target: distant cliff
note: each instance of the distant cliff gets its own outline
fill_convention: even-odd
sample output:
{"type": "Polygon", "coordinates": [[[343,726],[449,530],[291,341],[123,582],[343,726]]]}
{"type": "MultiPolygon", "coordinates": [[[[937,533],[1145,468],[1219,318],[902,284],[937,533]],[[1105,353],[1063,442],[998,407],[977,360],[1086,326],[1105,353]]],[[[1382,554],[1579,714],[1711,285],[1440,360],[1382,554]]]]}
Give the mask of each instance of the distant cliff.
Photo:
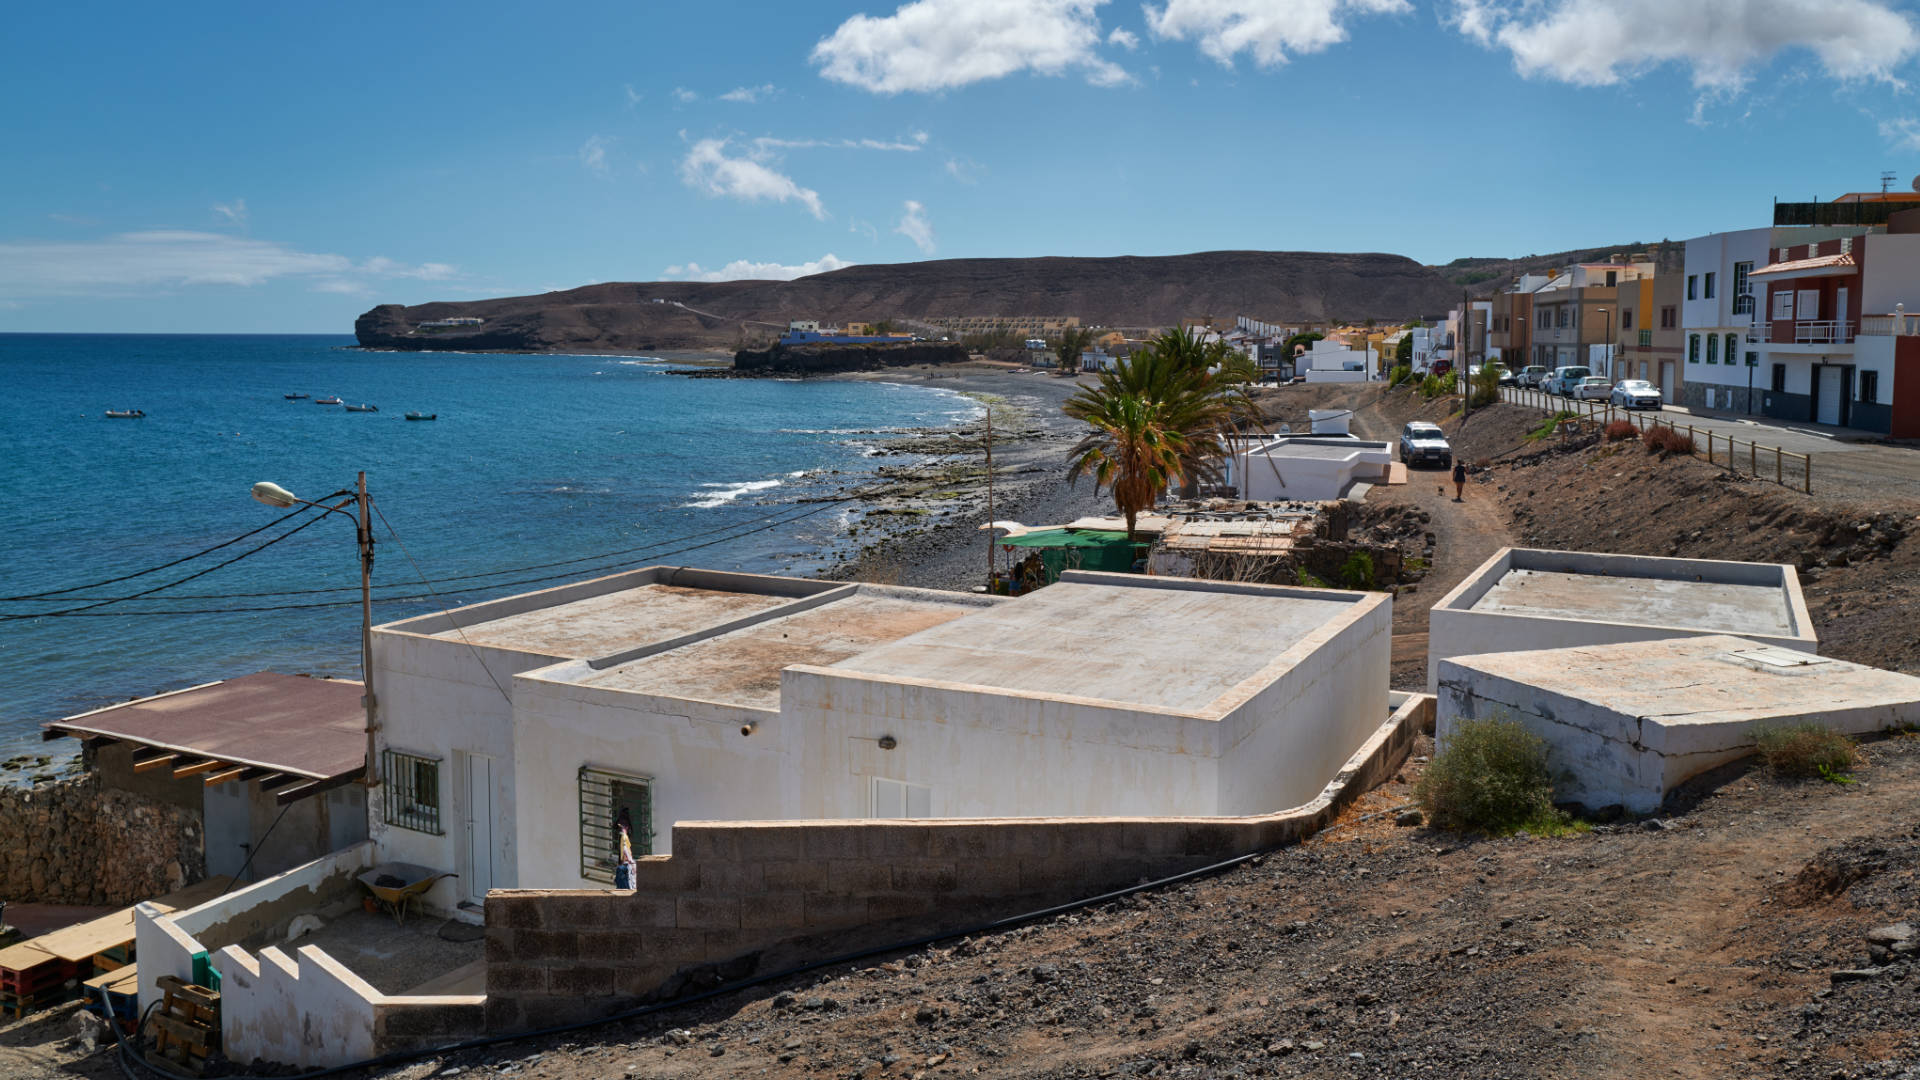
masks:
{"type": "Polygon", "coordinates": [[[947,343],[923,342],[910,344],[828,345],[775,346],[764,350],[741,350],[735,354],[734,367],[736,371],[772,374],[812,374],[872,370],[911,365],[935,365],[967,361],[968,352],[962,345],[947,343]]]}
{"type": "Polygon", "coordinates": [[[1075,315],[1088,325],[1171,326],[1183,318],[1209,316],[1226,323],[1242,313],[1275,321],[1344,319],[1393,321],[1442,314],[1460,299],[1460,288],[1434,269],[1397,255],[1238,251],[1154,257],[971,259],[863,265],[789,281],[609,283],[531,296],[377,307],[358,318],[354,329],[361,344],[373,348],[609,352],[733,348],[769,340],[793,318],[817,319],[828,323],[975,315],[1075,315]],[[448,318],[479,318],[479,326],[423,327],[448,318]]]}

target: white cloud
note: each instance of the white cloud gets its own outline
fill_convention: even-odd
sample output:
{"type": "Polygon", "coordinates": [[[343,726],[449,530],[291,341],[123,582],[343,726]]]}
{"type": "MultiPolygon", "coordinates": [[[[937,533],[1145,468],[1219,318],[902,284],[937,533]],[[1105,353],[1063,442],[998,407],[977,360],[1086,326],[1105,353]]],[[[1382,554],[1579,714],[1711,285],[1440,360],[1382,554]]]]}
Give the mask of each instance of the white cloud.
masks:
{"type": "Polygon", "coordinates": [[[922,130],[918,130],[910,133],[910,136],[915,142],[923,145],[927,143],[930,137],[928,133],[922,130]]]}
{"type": "Polygon", "coordinates": [[[985,167],[970,159],[962,159],[958,157],[949,157],[944,164],[944,169],[949,176],[962,184],[971,185],[978,183],[979,174],[985,171],[985,167]]]}
{"type": "Polygon", "coordinates": [[[870,241],[876,241],[878,236],[877,229],[871,222],[860,219],[856,219],[851,222],[849,231],[858,235],[863,235],[870,241]]]}
{"type": "Polygon", "coordinates": [[[1614,0],[1604,4],[1579,3],[1575,0],[1453,0],[1452,26],[1483,45],[1507,49],[1520,73],[1580,85],[1611,85],[1665,63],[1688,67],[1695,88],[1719,94],[1736,93],[1745,88],[1751,70],[1790,48],[1811,50],[1829,76],[1842,81],[1874,80],[1902,86],[1895,71],[1920,51],[1920,34],[1911,18],[1883,0],[1614,0]]]}
{"type": "Polygon", "coordinates": [[[914,0],[887,16],[854,15],[816,45],[809,57],[827,79],[881,94],[940,91],[1026,71],[1053,76],[1077,69],[1094,85],[1115,85],[1129,81],[1127,73],[1095,52],[1102,38],[1095,10],[1107,0],[914,0]]]}
{"type": "Polygon", "coordinates": [[[610,171],[606,158],[607,149],[611,142],[607,137],[595,134],[589,137],[578,150],[578,157],[581,164],[587,171],[597,176],[604,177],[608,176],[610,171]]]}
{"type": "Polygon", "coordinates": [[[809,139],[787,139],[772,137],[758,137],[752,141],[757,150],[826,148],[847,149],[863,149],[904,152],[916,152],[922,149],[925,141],[925,133],[916,133],[918,137],[914,142],[881,140],[871,138],[809,139]]]}
{"type": "Polygon", "coordinates": [[[1176,41],[1195,40],[1204,54],[1228,66],[1240,52],[1248,52],[1259,67],[1272,67],[1286,62],[1290,54],[1316,53],[1347,40],[1346,18],[1365,15],[1406,13],[1412,10],[1406,0],[1167,0],[1162,8],[1143,7],[1149,30],[1157,37],[1176,41]]]}
{"type": "Polygon", "coordinates": [[[630,110],[636,107],[643,100],[644,95],[637,91],[631,83],[623,84],[623,88],[626,107],[630,110]]]}
{"type": "Polygon", "coordinates": [[[254,286],[283,278],[313,278],[323,291],[349,291],[346,286],[368,278],[402,278],[439,281],[457,277],[457,268],[443,263],[403,264],[379,255],[359,263],[338,254],[303,252],[275,242],[190,230],[148,230],[119,234],[92,241],[64,243],[29,241],[0,244],[0,296],[99,295],[209,285],[254,286]]]}
{"type": "Polygon", "coordinates": [[[910,239],[923,254],[931,254],[935,249],[935,241],[931,224],[925,215],[925,207],[917,201],[908,200],[904,204],[904,213],[893,231],[910,239]]]}
{"type": "Polygon", "coordinates": [[[729,102],[753,104],[776,96],[778,92],[775,86],[771,83],[752,87],[739,87],[720,95],[719,100],[729,102]]]}
{"type": "Polygon", "coordinates": [[[798,202],[817,218],[823,220],[828,216],[817,192],[800,186],[793,179],[750,157],[732,157],[727,154],[729,139],[706,139],[696,142],[680,165],[680,176],[687,185],[715,196],[723,196],[751,202],[755,201],[798,202]]]}
{"type": "Polygon", "coordinates": [[[681,103],[690,103],[697,100],[699,95],[695,92],[682,87],[677,87],[672,91],[674,99],[681,103]]]}
{"type": "Polygon", "coordinates": [[[1107,41],[1111,44],[1121,47],[1131,52],[1138,49],[1141,40],[1137,35],[1123,28],[1117,27],[1108,36],[1107,41]]]}
{"type": "Polygon", "coordinates": [[[230,223],[244,225],[248,218],[248,210],[244,198],[239,198],[228,204],[216,204],[211,207],[212,211],[230,223]]]}
{"type": "Polygon", "coordinates": [[[829,253],[814,261],[793,265],[745,260],[735,260],[718,269],[706,269],[695,263],[667,267],[664,272],[666,278],[708,282],[743,280],[789,280],[857,265],[829,253]]]}
{"type": "Polygon", "coordinates": [[[1879,135],[1896,149],[1911,152],[1920,152],[1920,120],[1912,117],[1903,117],[1878,122],[1879,135]]]}

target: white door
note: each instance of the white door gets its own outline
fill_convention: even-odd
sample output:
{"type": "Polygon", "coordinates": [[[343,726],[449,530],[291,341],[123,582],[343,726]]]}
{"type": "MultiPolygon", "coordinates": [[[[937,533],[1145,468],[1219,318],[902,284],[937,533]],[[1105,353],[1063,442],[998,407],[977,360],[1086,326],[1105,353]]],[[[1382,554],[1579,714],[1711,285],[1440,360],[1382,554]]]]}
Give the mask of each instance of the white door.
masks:
{"type": "Polygon", "coordinates": [[[467,899],[481,904],[494,883],[494,828],[492,790],[492,759],[483,755],[465,754],[466,780],[465,816],[463,822],[465,835],[463,871],[467,899]]]}
{"type": "Polygon", "coordinates": [[[1664,404],[1671,404],[1675,403],[1674,365],[1672,361],[1661,361],[1659,367],[1660,373],[1659,386],[1664,404]]]}
{"type": "Polygon", "coordinates": [[[1818,387],[1816,421],[1823,424],[1836,425],[1840,424],[1840,413],[1842,401],[1843,369],[1836,365],[1821,366],[1818,387]]]}

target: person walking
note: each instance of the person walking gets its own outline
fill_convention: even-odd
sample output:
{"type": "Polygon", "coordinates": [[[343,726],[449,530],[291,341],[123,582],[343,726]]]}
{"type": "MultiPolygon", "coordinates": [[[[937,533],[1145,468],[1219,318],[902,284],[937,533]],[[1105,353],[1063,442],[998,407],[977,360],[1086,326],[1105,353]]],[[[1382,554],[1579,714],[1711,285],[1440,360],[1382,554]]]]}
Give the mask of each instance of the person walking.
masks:
{"type": "Polygon", "coordinates": [[[1458,502],[1463,502],[1464,488],[1468,474],[1467,466],[1461,461],[1456,461],[1452,473],[1452,480],[1456,489],[1456,494],[1453,501],[1458,502]]]}

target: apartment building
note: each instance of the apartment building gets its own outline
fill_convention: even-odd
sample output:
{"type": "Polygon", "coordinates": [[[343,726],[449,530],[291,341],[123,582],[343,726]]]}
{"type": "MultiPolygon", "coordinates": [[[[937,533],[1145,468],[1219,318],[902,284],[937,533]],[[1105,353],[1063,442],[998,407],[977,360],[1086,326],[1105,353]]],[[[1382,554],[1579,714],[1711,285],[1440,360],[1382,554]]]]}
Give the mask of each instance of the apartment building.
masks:
{"type": "Polygon", "coordinates": [[[1664,244],[1653,254],[1654,274],[1618,285],[1615,341],[1618,359],[1614,374],[1615,379],[1642,379],[1660,388],[1663,402],[1674,404],[1681,400],[1686,365],[1683,360],[1684,334],[1681,328],[1680,308],[1684,294],[1683,278],[1685,249],[1682,245],[1664,244]]]}
{"type": "Polygon", "coordinates": [[[1533,294],[1531,329],[1533,354],[1530,363],[1550,367],[1584,364],[1593,368],[1595,374],[1615,377],[1611,357],[1618,319],[1618,293],[1621,282],[1635,282],[1654,273],[1652,262],[1611,261],[1600,263],[1577,264],[1556,275],[1533,294]]]}
{"type": "Polygon", "coordinates": [[[1759,410],[1769,417],[1861,429],[1903,438],[1920,437],[1920,231],[1867,234],[1776,246],[1767,251],[1770,261],[1750,272],[1758,315],[1753,363],[1759,410]],[[1907,314],[1907,301],[1915,301],[1916,314],[1907,314]]]}
{"type": "Polygon", "coordinates": [[[1488,352],[1516,371],[1532,363],[1532,304],[1534,293],[1551,280],[1550,276],[1541,274],[1522,275],[1513,286],[1495,295],[1491,301],[1489,317],[1488,352]]]}

